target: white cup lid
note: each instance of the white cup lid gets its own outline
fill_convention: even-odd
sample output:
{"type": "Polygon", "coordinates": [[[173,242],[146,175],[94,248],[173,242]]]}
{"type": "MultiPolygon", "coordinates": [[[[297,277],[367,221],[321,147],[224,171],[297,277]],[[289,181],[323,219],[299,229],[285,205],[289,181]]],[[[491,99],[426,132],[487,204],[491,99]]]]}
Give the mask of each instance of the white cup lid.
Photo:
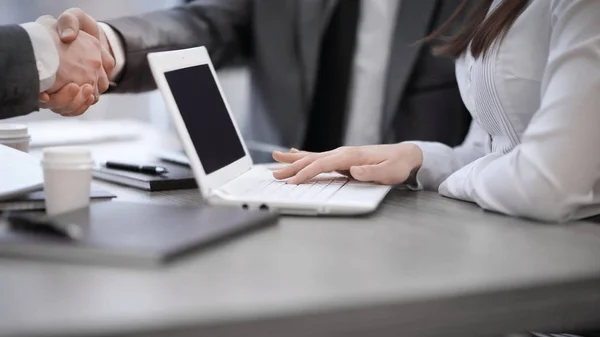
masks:
{"type": "Polygon", "coordinates": [[[92,163],[92,158],[90,150],[86,148],[78,147],[56,147],[52,148],[47,148],[43,150],[43,162],[51,164],[71,164],[75,165],[82,164],[88,164],[92,163]]]}
{"type": "Polygon", "coordinates": [[[29,138],[28,128],[26,125],[20,124],[0,124],[0,139],[8,139],[25,138],[29,138]]]}

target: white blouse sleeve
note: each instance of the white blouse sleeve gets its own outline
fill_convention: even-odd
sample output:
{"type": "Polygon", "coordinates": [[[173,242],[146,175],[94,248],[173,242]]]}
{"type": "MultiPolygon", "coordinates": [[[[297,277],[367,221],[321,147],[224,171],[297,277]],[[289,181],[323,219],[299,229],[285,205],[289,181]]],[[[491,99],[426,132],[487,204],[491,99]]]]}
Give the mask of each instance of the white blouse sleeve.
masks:
{"type": "Polygon", "coordinates": [[[512,215],[552,221],[562,221],[589,216],[584,206],[592,204],[594,187],[600,179],[600,1],[578,0],[552,0],[552,30],[549,55],[542,82],[540,107],[531,121],[523,137],[521,144],[508,154],[490,154],[477,160],[457,171],[441,184],[438,191],[446,196],[475,202],[483,208],[512,215]]]}
{"type": "Polygon", "coordinates": [[[483,156],[488,152],[489,144],[489,137],[486,131],[484,131],[477,121],[473,120],[463,144],[453,148],[441,143],[415,141],[409,142],[419,146],[423,153],[423,162],[416,175],[416,180],[408,185],[409,188],[416,190],[424,189],[437,191],[440,184],[448,178],[453,173],[466,165],[483,156]]]}

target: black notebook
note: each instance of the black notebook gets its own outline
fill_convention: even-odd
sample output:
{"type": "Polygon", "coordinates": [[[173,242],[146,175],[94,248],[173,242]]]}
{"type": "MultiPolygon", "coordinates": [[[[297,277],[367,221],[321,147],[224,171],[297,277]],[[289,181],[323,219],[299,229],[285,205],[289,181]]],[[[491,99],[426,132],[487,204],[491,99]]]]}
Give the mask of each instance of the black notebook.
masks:
{"type": "Polygon", "coordinates": [[[163,162],[145,162],[144,165],[154,165],[164,167],[168,169],[169,173],[161,175],[154,175],[127,171],[121,170],[111,169],[101,166],[94,168],[93,174],[94,178],[144,190],[149,191],[160,191],[198,188],[192,170],[188,167],[174,164],[170,164],[163,162]]]}
{"type": "Polygon", "coordinates": [[[75,240],[43,234],[16,232],[4,228],[0,230],[0,256],[21,257],[44,260],[53,260],[86,264],[102,264],[122,266],[145,267],[159,266],[179,257],[197,250],[260,228],[275,224],[277,220],[277,214],[265,212],[206,206],[173,206],[116,202],[95,204],[88,208],[51,218],[58,225],[76,224],[85,231],[81,239],[75,240]]]}

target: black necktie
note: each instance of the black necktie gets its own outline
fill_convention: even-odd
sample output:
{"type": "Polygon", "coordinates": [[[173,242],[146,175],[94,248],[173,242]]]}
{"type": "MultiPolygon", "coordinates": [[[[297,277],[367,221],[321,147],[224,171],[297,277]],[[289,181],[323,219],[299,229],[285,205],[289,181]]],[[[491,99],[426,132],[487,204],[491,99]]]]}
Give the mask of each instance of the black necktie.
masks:
{"type": "Polygon", "coordinates": [[[355,49],[358,21],[360,13],[360,0],[340,0],[332,15],[331,20],[323,38],[314,97],[310,113],[306,139],[304,145],[304,150],[321,152],[333,149],[342,145],[346,122],[346,115],[350,78],[355,49]]]}

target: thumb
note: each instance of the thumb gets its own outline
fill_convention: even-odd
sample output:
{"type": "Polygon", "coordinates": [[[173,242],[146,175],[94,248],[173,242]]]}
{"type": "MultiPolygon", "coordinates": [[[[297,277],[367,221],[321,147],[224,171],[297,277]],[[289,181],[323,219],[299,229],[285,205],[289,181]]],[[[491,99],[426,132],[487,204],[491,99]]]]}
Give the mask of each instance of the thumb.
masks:
{"type": "Polygon", "coordinates": [[[398,167],[397,165],[393,165],[390,161],[385,161],[378,164],[372,165],[354,166],[350,168],[350,173],[353,178],[359,181],[366,182],[373,182],[386,185],[392,185],[404,183],[408,175],[403,167],[398,167]]]}
{"type": "Polygon", "coordinates": [[[59,18],[57,24],[57,28],[63,42],[68,43],[73,42],[77,37],[81,29],[82,30],[91,35],[100,41],[100,29],[95,19],[88,15],[82,10],[78,8],[71,8],[63,13],[59,18]]]}
{"type": "Polygon", "coordinates": [[[80,25],[79,20],[76,15],[69,12],[65,12],[58,17],[57,27],[58,33],[61,39],[65,43],[70,43],[74,42],[77,38],[80,30],[80,25]]]}
{"type": "Polygon", "coordinates": [[[50,98],[49,94],[47,92],[43,92],[42,94],[41,92],[39,99],[41,103],[45,103],[44,104],[49,102],[50,98]]]}

